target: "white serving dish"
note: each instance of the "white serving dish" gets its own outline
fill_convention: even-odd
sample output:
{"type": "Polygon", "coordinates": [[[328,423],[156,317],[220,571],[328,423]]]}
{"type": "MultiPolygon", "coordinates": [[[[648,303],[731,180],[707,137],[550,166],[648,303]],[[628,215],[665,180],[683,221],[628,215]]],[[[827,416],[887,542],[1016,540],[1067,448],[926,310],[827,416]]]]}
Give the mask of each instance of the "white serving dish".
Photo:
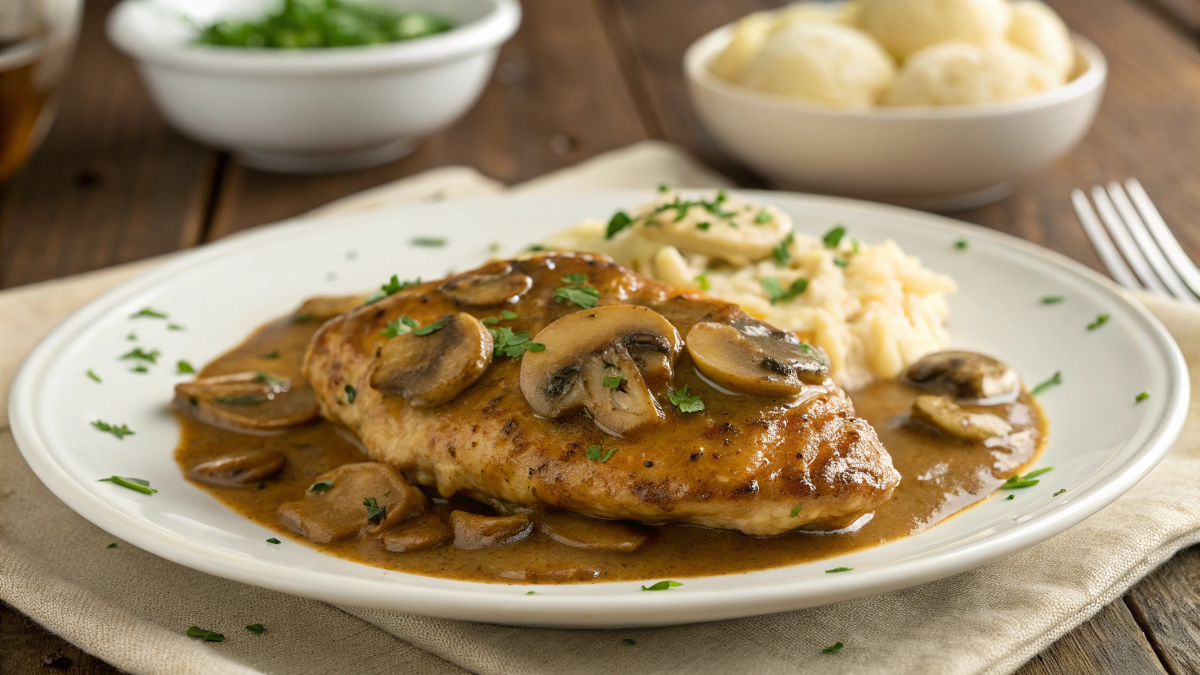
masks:
{"type": "Polygon", "coordinates": [[[688,47],[683,66],[692,102],[701,121],[726,150],[779,187],[856,197],[936,211],[964,210],[996,201],[1010,194],[1012,180],[1035,172],[1063,156],[1081,140],[1091,126],[1102,99],[1108,66],[1098,47],[1078,35],[1073,36],[1079,68],[1075,77],[1063,87],[1022,99],[986,104],[936,107],[879,107],[867,110],[841,110],[763,93],[725,81],[710,72],[708,63],[725,48],[732,36],[732,26],[724,26],[707,34],[688,47]]]}
{"type": "Polygon", "coordinates": [[[1038,465],[1056,467],[1011,502],[995,496],[913,537],[831,559],[744,574],[682,579],[684,585],[666,592],[642,593],[639,582],[536,586],[477,583],[408,575],[329,556],[291,540],[275,547],[263,541],[275,533],[240,517],[184,479],[172,456],[180,431],[169,410],[177,358],[202,365],[231,347],[261,323],[289,311],[308,295],[365,292],[391,276],[437,278],[449,269],[466,270],[492,257],[491,241],[510,255],[561,227],[651,200],[651,191],[519,195],[395,208],[299,221],[258,230],[195,249],[103,295],[65,320],[26,358],[9,395],[11,426],[23,456],[42,481],[73,510],[119,538],[164,558],[218,576],[323,601],[473,621],[559,627],[614,627],[688,623],[791,610],[895,590],[949,576],[1002,558],[1053,536],[1103,508],[1147,474],[1169,449],[1182,426],[1188,403],[1188,374],[1180,351],[1160,323],[1108,281],[1078,263],[1013,237],[923,213],[836,198],[747,191],[738,195],[780,206],[803,232],[820,235],[837,222],[862,241],[894,240],[929,267],[957,278],[961,290],[951,298],[953,345],[1001,356],[1033,383],[1061,369],[1064,383],[1038,397],[1052,423],[1049,444],[1038,465]],[[117,357],[131,348],[126,336],[135,327],[142,347],[161,349],[160,364],[147,374],[135,374],[117,357]],[[149,497],[96,479],[114,474],[148,479],[159,492],[149,497]],[[120,440],[91,428],[96,418],[129,425],[137,434],[120,440]],[[128,318],[145,306],[165,311],[187,330],[167,331],[167,321],[128,318]],[[414,248],[411,239],[432,234],[449,240],[443,248],[414,248]],[[1037,300],[1046,293],[1066,295],[1066,303],[1046,307],[1037,300]],[[1085,326],[1102,312],[1112,316],[1102,329],[1089,332],[1085,326]],[[825,569],[850,566],[854,571],[830,576],[825,569]],[[100,385],[85,377],[90,368],[104,379],[100,385]],[[963,236],[971,242],[966,252],[953,246],[963,236]],[[1153,395],[1139,404],[1134,398],[1142,390],[1153,395]]]}
{"type": "Polygon", "coordinates": [[[456,27],[449,32],[403,42],[361,47],[290,50],[255,50],[192,44],[197,31],[192,24],[206,25],[220,18],[262,16],[272,5],[271,0],[125,0],[109,15],[108,34],[114,44],[137,61],[143,80],[169,122],[184,134],[203,143],[235,152],[242,163],[265,170],[289,173],[326,173],[359,169],[386,163],[409,153],[420,138],[452,124],[478,99],[491,73],[500,45],[515,33],[522,13],[517,0],[371,0],[394,8],[426,8],[454,19],[456,27]]]}

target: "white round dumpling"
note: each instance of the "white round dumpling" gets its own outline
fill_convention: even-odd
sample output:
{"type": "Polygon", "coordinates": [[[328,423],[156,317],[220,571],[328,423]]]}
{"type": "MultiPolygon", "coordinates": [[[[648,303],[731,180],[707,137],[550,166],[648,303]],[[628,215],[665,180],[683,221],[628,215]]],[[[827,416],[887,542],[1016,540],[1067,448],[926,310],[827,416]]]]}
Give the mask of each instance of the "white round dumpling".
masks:
{"type": "Polygon", "coordinates": [[[1013,4],[1013,19],[1008,34],[1008,40],[1014,45],[1030,53],[1045,63],[1065,81],[1071,77],[1075,66],[1075,53],[1067,27],[1053,9],[1038,0],[1019,0],[1013,4]]]}
{"type": "Polygon", "coordinates": [[[901,61],[922,48],[949,41],[958,41],[984,46],[1004,41],[1012,19],[1012,8],[1006,0],[860,0],[860,26],[877,39],[890,54],[901,61]]]}
{"type": "Polygon", "coordinates": [[[836,23],[796,21],[772,34],[742,72],[738,82],[748,87],[789,98],[802,99],[842,108],[863,108],[875,105],[881,96],[891,85],[895,77],[895,63],[869,36],[856,29],[836,23]]]}
{"type": "Polygon", "coordinates": [[[746,16],[734,25],[732,39],[726,47],[709,65],[711,72],[727,81],[736,81],[748,62],[757,54],[775,24],[775,16],[773,12],[758,12],[746,16]]]}
{"type": "Polygon", "coordinates": [[[960,42],[949,42],[924,49],[912,55],[900,71],[893,87],[884,100],[889,105],[919,106],[954,105],[992,102],[1020,98],[1049,90],[1062,83],[1062,79],[1048,66],[1025,51],[1006,44],[998,44],[986,47],[960,42]]]}

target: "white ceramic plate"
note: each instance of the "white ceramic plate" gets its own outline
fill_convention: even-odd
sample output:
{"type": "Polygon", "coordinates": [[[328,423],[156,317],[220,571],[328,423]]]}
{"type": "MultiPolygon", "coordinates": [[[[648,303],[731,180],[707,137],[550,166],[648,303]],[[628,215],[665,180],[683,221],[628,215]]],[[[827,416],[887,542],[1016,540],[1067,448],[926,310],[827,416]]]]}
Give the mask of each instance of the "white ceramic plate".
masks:
{"type": "Polygon", "coordinates": [[[12,428],[25,458],[43,482],[75,511],[115,536],[172,561],[229,579],[336,603],[487,622],[563,627],[640,626],[705,621],[803,608],[920,584],[973,568],[1035,544],[1087,518],[1131,487],[1158,462],[1181,430],[1188,398],[1186,367],[1178,348],[1158,322],[1096,274],[1065,258],[1011,237],[926,214],[846,200],[779,193],[746,193],[748,198],[777,204],[794,218],[799,230],[819,235],[838,222],[863,241],[894,240],[934,269],[954,276],[962,288],[951,300],[953,343],[1000,355],[1033,383],[1062,370],[1064,384],[1040,396],[1051,421],[1051,436],[1042,465],[1056,468],[1017,500],[991,499],[917,536],[830,560],[758,572],[691,579],[669,592],[645,593],[633,582],[538,587],[534,596],[524,586],[443,580],[392,572],[339,559],[295,543],[266,544],[272,532],[243,519],[185,480],[172,458],[179,430],[169,410],[176,359],[202,364],[234,345],[260,323],[290,310],[309,294],[358,292],[377,286],[389,276],[437,278],[451,269],[465,270],[488,258],[493,240],[508,254],[564,226],[651,199],[647,192],[598,192],[507,197],[416,206],[278,225],[202,247],[106,294],[65,320],[27,358],[12,389],[10,408],[12,428]],[[135,344],[163,351],[159,364],[148,374],[129,373],[130,363],[116,359],[135,344]],[[97,479],[114,474],[148,479],[159,492],[148,497],[97,479]],[[167,331],[166,321],[128,318],[147,305],[165,311],[187,330],[167,331]],[[120,440],[89,426],[96,418],[129,425],[137,434],[120,440]],[[414,248],[413,236],[447,237],[445,248],[414,248]],[[1108,324],[1090,333],[1084,327],[1102,312],[1112,315],[1108,324]],[[1063,294],[1068,301],[1050,307],[1038,303],[1044,294],[1063,294]],[[827,575],[833,566],[853,567],[852,573],[827,575]],[[88,368],[103,377],[103,385],[87,379],[88,368]],[[970,241],[967,251],[954,248],[959,237],[970,241]],[[1152,393],[1148,401],[1134,403],[1141,391],[1152,393]]]}

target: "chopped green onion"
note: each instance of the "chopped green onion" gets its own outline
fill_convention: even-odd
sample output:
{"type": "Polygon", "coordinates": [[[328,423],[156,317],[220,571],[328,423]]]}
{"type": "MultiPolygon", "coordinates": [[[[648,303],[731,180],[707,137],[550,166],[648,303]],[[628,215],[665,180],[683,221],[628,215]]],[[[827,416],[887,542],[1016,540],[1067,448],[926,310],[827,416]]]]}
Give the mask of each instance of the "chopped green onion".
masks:
{"type": "Polygon", "coordinates": [[[118,485],[147,495],[157,494],[157,490],[150,487],[149,481],[143,479],[118,476],[114,475],[107,478],[98,479],[98,482],[111,482],[118,485]]]}
{"type": "Polygon", "coordinates": [[[669,580],[664,580],[651,585],[652,586],[641,586],[642,591],[665,591],[677,587],[682,586],[681,582],[669,580]]]}
{"type": "Polygon", "coordinates": [[[847,567],[838,567],[836,568],[824,571],[828,574],[831,573],[837,573],[851,571],[853,570],[853,568],[847,567]]]}
{"type": "Polygon", "coordinates": [[[279,539],[273,537],[266,539],[267,544],[268,543],[277,545],[281,543],[279,539]]]}
{"type": "Polygon", "coordinates": [[[148,307],[147,306],[129,317],[133,319],[145,317],[146,318],[166,319],[168,316],[166,313],[158,311],[148,307]]]}
{"type": "Polygon", "coordinates": [[[246,625],[246,629],[251,632],[256,634],[261,635],[265,632],[265,628],[263,624],[259,623],[246,625]]]}
{"type": "Polygon", "coordinates": [[[1062,384],[1062,376],[1061,371],[1056,371],[1051,377],[1035,386],[1031,392],[1035,396],[1043,392],[1052,387],[1057,386],[1062,384]]]}
{"type": "Polygon", "coordinates": [[[321,480],[309,486],[308,492],[320,493],[331,489],[335,486],[330,480],[321,480]]]}
{"type": "Polygon", "coordinates": [[[1059,304],[1065,301],[1065,296],[1061,295],[1047,295],[1041,297],[1040,300],[1041,304],[1046,305],[1050,305],[1059,304]]]}
{"type": "Polygon", "coordinates": [[[86,370],[86,375],[95,382],[100,383],[103,381],[92,369],[86,370]]]}
{"type": "Polygon", "coordinates": [[[1098,315],[1095,320],[1087,325],[1087,330],[1091,331],[1096,329],[1108,322],[1110,318],[1110,314],[1104,313],[1098,315]]]}

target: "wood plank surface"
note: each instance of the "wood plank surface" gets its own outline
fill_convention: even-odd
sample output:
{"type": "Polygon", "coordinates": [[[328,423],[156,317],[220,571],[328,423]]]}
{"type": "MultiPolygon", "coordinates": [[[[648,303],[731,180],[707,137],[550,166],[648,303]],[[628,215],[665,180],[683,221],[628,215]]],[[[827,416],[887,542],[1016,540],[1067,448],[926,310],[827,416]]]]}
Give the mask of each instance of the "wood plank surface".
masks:
{"type": "Polygon", "coordinates": [[[1193,547],[1178,554],[1131,589],[1127,597],[1130,606],[1139,622],[1150,637],[1151,642],[1171,673],[1181,674],[1200,673],[1200,547],[1193,547]]]}
{"type": "Polygon", "coordinates": [[[0,289],[63,276],[170,252],[198,242],[211,182],[214,153],[189,142],[168,129],[141,86],[132,63],[109,44],[103,30],[103,19],[116,0],[91,0],[85,4],[85,16],[78,52],[61,93],[61,111],[45,142],[26,167],[0,191],[0,289]]]}
{"type": "Polygon", "coordinates": [[[244,228],[297,215],[337,198],[435,167],[456,164],[467,165],[506,183],[519,182],[645,138],[645,131],[592,3],[551,0],[523,0],[524,20],[514,39],[503,47],[495,74],[479,103],[464,119],[446,131],[426,140],[412,156],[381,168],[333,176],[303,177],[272,175],[246,169],[233,160],[223,180],[210,240],[244,228]]]}
{"type": "Polygon", "coordinates": [[[1122,601],[1118,600],[1102,609],[1098,614],[1060,639],[1017,671],[1017,675],[1078,675],[1087,673],[1110,675],[1133,675],[1165,673],[1164,668],[1139,628],[1130,611],[1122,601]]]}

